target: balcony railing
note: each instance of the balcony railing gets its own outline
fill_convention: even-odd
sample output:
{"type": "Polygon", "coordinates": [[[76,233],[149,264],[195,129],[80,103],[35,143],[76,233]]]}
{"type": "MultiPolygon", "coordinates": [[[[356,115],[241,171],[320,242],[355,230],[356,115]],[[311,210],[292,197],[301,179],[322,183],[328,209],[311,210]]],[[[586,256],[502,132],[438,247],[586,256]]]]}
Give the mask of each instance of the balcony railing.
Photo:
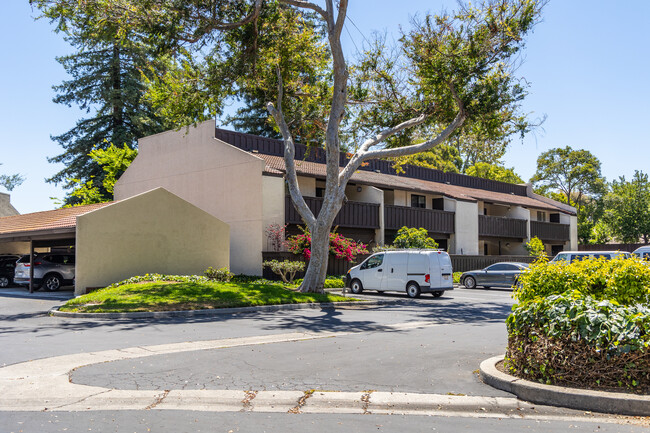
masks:
{"type": "Polygon", "coordinates": [[[479,236],[494,237],[499,237],[518,238],[523,239],[527,237],[527,221],[525,220],[502,217],[479,215],[479,236]]]}
{"type": "MultiPolygon", "coordinates": [[[[333,225],[336,226],[354,228],[367,228],[376,229],[380,228],[379,221],[379,204],[347,201],[342,207],[334,221],[333,225]]],[[[285,222],[288,224],[304,224],[300,216],[294,206],[290,196],[285,196],[285,222]]],[[[304,197],[306,203],[316,217],[319,213],[323,204],[323,199],[315,197],[304,197]]]]}
{"type": "Polygon", "coordinates": [[[401,206],[385,205],[385,228],[388,230],[396,230],[404,226],[418,228],[422,227],[433,233],[449,234],[454,233],[454,212],[408,207],[401,206]]]}
{"type": "Polygon", "coordinates": [[[570,234],[569,225],[565,224],[545,222],[535,221],[531,221],[531,237],[537,236],[539,239],[549,241],[560,241],[564,242],[570,240],[570,234]]]}

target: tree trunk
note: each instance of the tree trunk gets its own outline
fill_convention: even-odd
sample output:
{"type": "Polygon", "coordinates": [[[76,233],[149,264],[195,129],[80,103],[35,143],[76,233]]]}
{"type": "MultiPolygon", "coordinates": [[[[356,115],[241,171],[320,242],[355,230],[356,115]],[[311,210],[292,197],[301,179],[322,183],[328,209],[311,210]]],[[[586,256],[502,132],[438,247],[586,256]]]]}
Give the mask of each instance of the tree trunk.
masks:
{"type": "Polygon", "coordinates": [[[329,232],[331,225],[323,224],[321,220],[311,231],[311,255],[305,276],[299,290],[302,292],[317,293],[324,293],[324,282],[326,278],[327,268],[329,256],[329,232]]]}

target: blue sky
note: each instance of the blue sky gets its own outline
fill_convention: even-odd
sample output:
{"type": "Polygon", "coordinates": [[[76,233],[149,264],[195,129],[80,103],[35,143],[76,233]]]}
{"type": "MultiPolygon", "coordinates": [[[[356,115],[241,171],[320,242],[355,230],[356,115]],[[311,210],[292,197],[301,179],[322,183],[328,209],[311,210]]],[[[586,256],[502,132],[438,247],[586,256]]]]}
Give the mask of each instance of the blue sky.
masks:
{"type": "MultiPolygon", "coordinates": [[[[624,175],[629,178],[636,169],[649,172],[650,140],[646,127],[650,114],[650,42],[647,32],[650,1],[638,0],[613,3],[605,0],[551,0],[544,12],[544,18],[529,38],[523,64],[517,72],[532,84],[524,108],[534,117],[547,115],[543,129],[521,141],[514,140],[504,161],[526,180],[535,172],[537,155],[551,148],[565,146],[588,149],[601,160],[604,174],[608,180],[624,175]]],[[[49,197],[64,197],[63,190],[43,180],[61,169],[59,165],[48,163],[46,158],[60,154],[61,148],[49,138],[68,130],[85,114],[77,109],[54,104],[52,87],[68,77],[54,58],[72,51],[46,20],[36,21],[27,0],[12,0],[3,5],[5,20],[0,28],[0,37],[5,43],[2,53],[3,65],[0,69],[0,164],[0,173],[21,173],[27,180],[12,192],[12,204],[22,213],[53,209],[57,205],[49,197]]],[[[436,12],[445,6],[453,10],[456,1],[412,0],[397,2],[386,0],[367,1],[351,0],[349,15],[360,31],[349,22],[347,29],[361,47],[362,33],[367,36],[375,29],[398,35],[399,26],[408,27],[409,18],[417,13],[436,12]]],[[[350,53],[355,49],[347,36],[345,42],[350,53]]]]}

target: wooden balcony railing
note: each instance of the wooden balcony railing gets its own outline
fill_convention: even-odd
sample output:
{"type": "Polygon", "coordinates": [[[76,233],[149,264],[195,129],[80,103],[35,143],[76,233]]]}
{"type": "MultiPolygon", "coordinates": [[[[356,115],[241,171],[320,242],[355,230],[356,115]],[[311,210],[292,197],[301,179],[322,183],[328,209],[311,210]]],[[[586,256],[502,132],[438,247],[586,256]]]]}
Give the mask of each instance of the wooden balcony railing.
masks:
{"type": "Polygon", "coordinates": [[[404,226],[418,228],[422,227],[433,233],[445,233],[449,234],[454,233],[454,212],[409,207],[401,206],[385,205],[385,219],[384,221],[386,230],[396,230],[404,226]]]}
{"type": "Polygon", "coordinates": [[[539,239],[549,241],[560,241],[564,242],[570,240],[570,234],[569,225],[565,224],[545,222],[535,221],[531,221],[531,237],[537,236],[539,239]]]}
{"type": "MultiPolygon", "coordinates": [[[[334,221],[333,226],[347,227],[352,228],[369,228],[376,229],[380,228],[379,221],[379,204],[347,201],[342,207],[334,221]]],[[[294,206],[290,196],[285,196],[285,222],[288,224],[304,224],[300,216],[294,206]]],[[[315,197],[304,197],[305,201],[316,217],[322,209],[323,199],[315,197]]]]}
{"type": "Polygon", "coordinates": [[[479,215],[479,236],[494,237],[499,237],[518,238],[523,239],[527,237],[527,221],[525,220],[502,217],[479,215]]]}

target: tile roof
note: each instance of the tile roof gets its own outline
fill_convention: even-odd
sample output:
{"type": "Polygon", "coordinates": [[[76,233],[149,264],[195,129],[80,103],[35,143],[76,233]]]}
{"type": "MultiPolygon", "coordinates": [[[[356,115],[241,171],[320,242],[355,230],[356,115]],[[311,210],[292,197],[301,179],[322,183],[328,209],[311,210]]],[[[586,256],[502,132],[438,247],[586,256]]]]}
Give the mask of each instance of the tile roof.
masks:
{"type": "Polygon", "coordinates": [[[104,203],[100,203],[53,210],[5,217],[0,218],[0,235],[21,233],[70,228],[71,229],[76,227],[76,218],[82,215],[109,205],[114,202],[108,202],[104,203]]]}
{"type": "MultiPolygon", "coordinates": [[[[446,184],[446,183],[435,182],[362,170],[358,170],[351,178],[351,182],[385,188],[415,191],[423,193],[440,194],[457,200],[470,201],[474,202],[479,200],[487,202],[522,206],[568,213],[563,209],[530,197],[446,184]]],[[[299,175],[325,179],[327,167],[323,164],[306,161],[296,161],[296,168],[299,175]]],[[[272,155],[254,153],[254,155],[266,161],[265,174],[276,175],[285,173],[285,166],[283,157],[272,155]]]]}

